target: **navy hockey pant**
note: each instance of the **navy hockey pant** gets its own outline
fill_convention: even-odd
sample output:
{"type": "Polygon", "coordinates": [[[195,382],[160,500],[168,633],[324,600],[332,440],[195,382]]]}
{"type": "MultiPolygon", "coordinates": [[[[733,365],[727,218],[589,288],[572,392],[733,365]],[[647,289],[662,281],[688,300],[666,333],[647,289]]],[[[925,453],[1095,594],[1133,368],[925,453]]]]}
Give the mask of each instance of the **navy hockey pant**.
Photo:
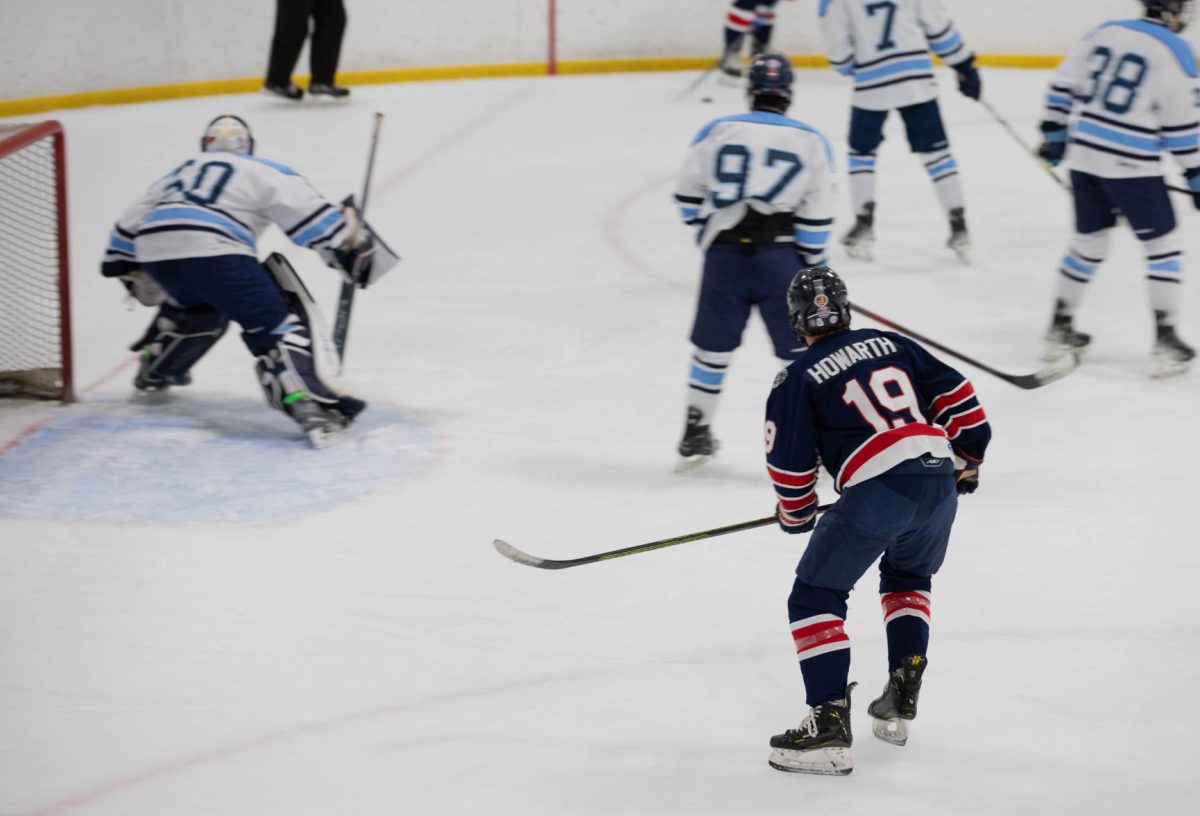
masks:
{"type": "MultiPolygon", "coordinates": [[[[947,148],[949,143],[937,101],[931,100],[925,103],[899,108],[899,112],[904,122],[909,143],[913,153],[929,153],[947,148]]],[[[851,113],[849,144],[852,152],[858,154],[873,154],[884,139],[884,126],[890,110],[870,110],[853,107],[851,113]]]]}
{"type": "Polygon", "coordinates": [[[838,502],[820,518],[798,566],[793,589],[788,601],[789,615],[809,705],[844,696],[850,664],[850,644],[842,626],[847,614],[847,598],[856,583],[880,555],[880,590],[888,642],[889,670],[895,669],[905,655],[928,653],[930,580],[943,563],[957,506],[954,475],[944,471],[932,476],[912,475],[917,459],[880,476],[847,488],[838,502]]]}
{"type": "Polygon", "coordinates": [[[796,246],[790,239],[787,243],[747,245],[725,243],[713,244],[706,253],[698,305],[690,340],[697,348],[714,352],[731,352],[740,346],[743,332],[753,309],[757,307],[765,323],[775,349],[776,357],[793,361],[802,355],[804,348],[790,328],[787,303],[787,291],[791,281],[802,265],[796,246]]]}
{"type": "Polygon", "coordinates": [[[243,340],[254,355],[264,354],[276,344],[278,337],[270,332],[282,323],[288,314],[287,306],[272,276],[252,256],[226,255],[213,257],[180,259],[145,263],[145,269],[166,291],[174,304],[185,309],[208,305],[225,317],[237,322],[243,329],[243,340]]]}
{"type": "Polygon", "coordinates": [[[1141,241],[1146,242],[1163,236],[1175,230],[1176,220],[1166,184],[1162,176],[1135,178],[1105,178],[1073,170],[1070,175],[1074,196],[1076,230],[1079,234],[1087,235],[1115,227],[1118,212],[1125,216],[1141,241]]]}

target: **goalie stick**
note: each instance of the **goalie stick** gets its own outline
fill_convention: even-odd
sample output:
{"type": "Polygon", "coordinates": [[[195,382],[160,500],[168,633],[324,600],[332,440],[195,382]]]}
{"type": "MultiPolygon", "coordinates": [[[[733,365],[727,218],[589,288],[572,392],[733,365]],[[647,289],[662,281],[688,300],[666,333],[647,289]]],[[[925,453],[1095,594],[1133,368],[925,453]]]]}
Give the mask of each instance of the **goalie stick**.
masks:
{"type": "Polygon", "coordinates": [[[896,330],[1005,381],[1024,389],[1034,389],[1048,384],[1064,377],[1075,369],[1078,363],[1078,356],[1073,353],[1066,354],[1039,371],[1026,375],[1014,375],[1005,373],[926,337],[856,304],[851,304],[852,310],[880,324],[896,330]]]}
{"type": "MultiPolygon", "coordinates": [[[[647,552],[686,543],[770,525],[776,522],[776,516],[764,518],[670,538],[616,550],[570,559],[561,560],[547,559],[528,554],[500,539],[494,540],[493,545],[502,556],[519,564],[547,570],[558,570],[647,552]]],[[[817,514],[823,513],[833,505],[822,505],[817,508],[817,514]]]]}
{"type": "MultiPolygon", "coordinates": [[[[335,321],[332,334],[334,343],[337,349],[339,360],[344,362],[345,349],[356,286],[352,281],[343,281],[339,293],[335,321]]],[[[367,167],[364,177],[361,200],[357,209],[362,229],[366,229],[365,215],[379,135],[383,117],[383,113],[375,112],[373,120],[367,167]]]]}

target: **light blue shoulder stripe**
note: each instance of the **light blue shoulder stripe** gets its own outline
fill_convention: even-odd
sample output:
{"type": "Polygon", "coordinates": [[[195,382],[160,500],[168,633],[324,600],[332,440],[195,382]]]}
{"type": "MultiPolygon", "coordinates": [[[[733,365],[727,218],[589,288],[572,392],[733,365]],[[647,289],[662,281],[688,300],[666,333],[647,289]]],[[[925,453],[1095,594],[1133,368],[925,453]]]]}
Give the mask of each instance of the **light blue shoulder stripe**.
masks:
{"type": "Polygon", "coordinates": [[[759,124],[794,128],[809,132],[815,135],[821,140],[832,168],[834,161],[834,154],[829,140],[816,128],[807,124],[780,114],[760,111],[745,113],[718,118],[706,125],[696,136],[691,144],[695,144],[707,138],[718,125],[728,122],[743,122],[759,124]]]}
{"type": "Polygon", "coordinates": [[[824,17],[833,1],[834,0],[820,0],[819,10],[819,17],[824,17]]]}
{"type": "Polygon", "coordinates": [[[1120,27],[1146,34],[1157,39],[1170,49],[1186,74],[1193,79],[1200,76],[1194,51],[1188,42],[1162,25],[1145,19],[1135,20],[1112,21],[1101,26],[1100,30],[1111,27],[1120,27]]]}
{"type": "Polygon", "coordinates": [[[245,154],[241,157],[270,167],[286,175],[299,176],[300,174],[290,167],[274,161],[256,156],[245,154]]]}

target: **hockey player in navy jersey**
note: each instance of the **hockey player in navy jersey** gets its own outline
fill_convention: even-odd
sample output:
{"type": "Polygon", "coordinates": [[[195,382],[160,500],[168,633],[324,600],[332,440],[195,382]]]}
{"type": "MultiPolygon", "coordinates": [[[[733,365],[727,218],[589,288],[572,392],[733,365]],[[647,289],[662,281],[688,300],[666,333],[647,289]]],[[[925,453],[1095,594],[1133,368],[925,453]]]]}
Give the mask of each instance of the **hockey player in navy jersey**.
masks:
{"type": "Polygon", "coordinates": [[[849,140],[850,193],[856,224],[842,239],[850,256],[866,260],[873,259],[877,149],[882,142],[885,122],[891,110],[897,110],[903,119],[911,149],[923,163],[949,221],[950,235],[947,244],[964,262],[969,260],[970,239],[966,224],[964,196],[956,162],[950,150],[937,99],[931,51],[957,72],[959,91],[973,99],[979,99],[983,90],[974,55],[946,14],[941,0],[819,0],[818,11],[829,62],[838,73],[854,78],[849,140]]]}
{"type": "Polygon", "coordinates": [[[724,51],[719,63],[722,72],[731,78],[740,78],[743,74],[742,52],[748,38],[751,58],[769,52],[776,18],[775,8],[780,0],[733,0],[726,14],[724,29],[724,51]]]}
{"type": "Polygon", "coordinates": [[[686,427],[678,448],[681,470],[703,463],[717,450],[710,427],[727,369],[753,309],[759,309],[779,359],[792,360],[802,351],[788,326],[786,290],[798,268],[822,262],[833,219],[835,171],[831,145],[817,129],[784,115],[790,106],[793,72],[786,57],[770,53],[754,59],[747,79],[750,113],[719,118],[704,126],[689,147],[675,195],[684,222],[694,227],[705,257],[699,299],[691,336],[695,349],[690,370],[686,427]]]}
{"type": "Polygon", "coordinates": [[[274,269],[260,264],[256,255],[256,236],[274,222],[298,245],[319,251],[328,263],[363,288],[386,271],[386,263],[375,264],[376,247],[371,232],[359,220],[352,204],[337,204],[325,198],[291,168],[253,156],[254,141],[244,120],[227,114],[211,121],[201,140],[201,152],[164,175],[120,215],[114,227],[100,272],[105,276],[120,278],[143,304],[159,306],[153,322],[133,349],[142,353],[134,384],[139,391],[159,391],[191,383],[190,369],[221,338],[231,319],[241,325],[243,341],[255,358],[258,377],[270,404],[295,419],[315,446],[343,428],[366,407],[363,401],[337,392],[322,376],[312,322],[302,299],[287,290],[288,282],[298,280],[280,255],[274,269]]]}
{"type": "Polygon", "coordinates": [[[1200,209],[1200,101],[1195,53],[1179,34],[1193,15],[1193,0],[1143,0],[1145,18],[1108,22],[1091,31],[1067,56],[1051,82],[1041,129],[1045,139],[1038,153],[1054,166],[1066,159],[1074,195],[1075,236],[1059,267],[1058,285],[1051,325],[1046,334],[1047,358],[1085,350],[1091,337],[1075,329],[1074,318],[1088,285],[1107,256],[1118,214],[1125,216],[1143,246],[1150,303],[1156,330],[1151,372],[1156,377],[1185,372],[1196,352],[1176,335],[1183,275],[1182,239],[1164,178],[1163,155],[1169,152],[1183,169],[1196,205],[1200,209]]]}
{"type": "Polygon", "coordinates": [[[849,591],[879,557],[880,595],[888,646],[888,675],[883,694],[868,706],[875,735],[892,744],[905,745],[927,662],[932,578],[944,560],[959,495],[974,492],[991,430],[970,382],[905,336],[873,329],[853,329],[846,285],[832,269],[821,267],[800,271],[787,292],[791,325],[808,350],[778,376],[767,403],[765,434],[767,467],[776,490],[778,523],[789,534],[814,531],[799,563],[788,605],[792,634],[811,711],[797,728],[771,738],[771,766],[784,771],[843,775],[852,772],[850,712],[850,642],[844,629],[849,591]],[[817,520],[816,481],[820,464],[830,472],[841,498],[817,520]]]}

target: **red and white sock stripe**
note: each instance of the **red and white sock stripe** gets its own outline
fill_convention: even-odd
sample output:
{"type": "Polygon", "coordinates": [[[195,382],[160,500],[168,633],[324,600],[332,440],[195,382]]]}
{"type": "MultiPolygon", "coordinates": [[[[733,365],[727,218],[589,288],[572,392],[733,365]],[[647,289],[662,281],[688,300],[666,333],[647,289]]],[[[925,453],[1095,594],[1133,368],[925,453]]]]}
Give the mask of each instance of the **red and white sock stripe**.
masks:
{"type": "Polygon", "coordinates": [[[905,616],[913,616],[922,619],[926,624],[930,624],[931,602],[931,596],[929,592],[916,590],[884,593],[880,597],[884,618],[885,625],[897,618],[905,616]]]}
{"type": "Polygon", "coordinates": [[[740,32],[747,32],[753,27],[755,20],[755,13],[740,8],[735,4],[730,9],[727,15],[726,24],[728,28],[740,32]]]}
{"type": "Polygon", "coordinates": [[[802,661],[807,659],[838,650],[850,648],[849,639],[844,630],[844,620],[832,614],[820,614],[792,622],[791,627],[798,659],[802,661]]]}

